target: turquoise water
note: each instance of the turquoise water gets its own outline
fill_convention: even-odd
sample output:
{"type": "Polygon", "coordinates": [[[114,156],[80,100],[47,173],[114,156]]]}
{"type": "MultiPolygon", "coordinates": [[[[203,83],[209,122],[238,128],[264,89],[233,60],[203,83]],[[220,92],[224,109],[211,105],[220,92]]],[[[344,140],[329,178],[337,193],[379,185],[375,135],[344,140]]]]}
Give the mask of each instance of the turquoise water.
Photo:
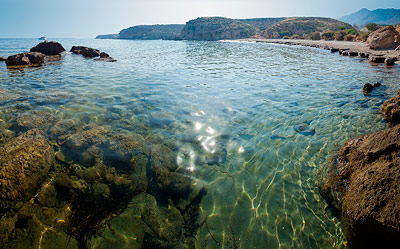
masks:
{"type": "MultiPolygon", "coordinates": [[[[0,119],[10,123],[17,116],[39,110],[49,111],[61,119],[71,119],[77,122],[93,123],[112,131],[135,133],[145,136],[156,135],[171,145],[177,166],[208,189],[201,202],[199,221],[207,221],[197,232],[196,247],[204,248],[343,248],[343,233],[340,221],[326,210],[326,203],[319,194],[314,179],[316,170],[328,162],[347,139],[386,127],[378,111],[383,101],[393,95],[399,87],[399,69],[373,65],[355,58],[344,57],[319,49],[252,43],[98,40],[56,39],[68,50],[74,45],[82,45],[96,48],[106,52],[119,61],[112,63],[98,62],[68,53],[60,59],[48,62],[46,66],[19,70],[8,70],[4,63],[0,63],[0,119]],[[362,85],[379,81],[384,85],[366,98],[362,93],[362,85]],[[3,96],[13,96],[12,102],[3,96]]],[[[0,57],[25,51],[38,43],[36,39],[0,39],[0,57]]]]}

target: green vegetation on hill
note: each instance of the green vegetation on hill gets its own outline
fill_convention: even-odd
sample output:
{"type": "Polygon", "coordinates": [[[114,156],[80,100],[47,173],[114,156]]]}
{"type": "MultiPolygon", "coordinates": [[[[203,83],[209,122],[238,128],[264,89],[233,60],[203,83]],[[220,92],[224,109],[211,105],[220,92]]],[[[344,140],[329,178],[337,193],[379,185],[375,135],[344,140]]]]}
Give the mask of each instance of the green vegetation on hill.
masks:
{"type": "Polygon", "coordinates": [[[147,40],[170,39],[175,39],[180,36],[182,30],[184,26],[183,24],[172,24],[168,25],[144,25],[134,26],[120,31],[119,35],[119,39],[132,39],[147,40]]]}
{"type": "Polygon", "coordinates": [[[258,29],[251,25],[241,21],[233,19],[221,17],[203,17],[187,22],[182,32],[181,39],[194,40],[210,40],[233,39],[248,38],[253,36],[257,34],[258,29]]]}
{"type": "Polygon", "coordinates": [[[338,30],[344,27],[344,29],[353,29],[352,25],[333,19],[329,18],[311,17],[294,17],[292,18],[287,18],[283,20],[273,24],[265,30],[264,35],[267,38],[281,38],[289,34],[301,36],[308,35],[314,32],[324,32],[329,30],[334,31],[338,30]]]}

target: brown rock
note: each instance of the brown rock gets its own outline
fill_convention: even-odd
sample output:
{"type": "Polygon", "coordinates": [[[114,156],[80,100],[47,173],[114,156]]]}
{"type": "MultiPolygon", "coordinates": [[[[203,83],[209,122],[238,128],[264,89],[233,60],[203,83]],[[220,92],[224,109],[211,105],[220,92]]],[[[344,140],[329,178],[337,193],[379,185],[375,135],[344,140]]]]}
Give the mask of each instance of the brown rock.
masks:
{"type": "Polygon", "coordinates": [[[40,52],[46,55],[58,55],[65,51],[65,50],[61,44],[57,42],[53,42],[42,42],[29,50],[32,52],[40,52]]]}
{"type": "Polygon", "coordinates": [[[398,59],[394,57],[387,57],[384,62],[385,65],[388,66],[392,66],[394,65],[396,60],[398,59]]]}
{"type": "Polygon", "coordinates": [[[5,209],[14,207],[19,201],[27,201],[36,193],[51,166],[54,162],[54,152],[52,147],[44,138],[39,130],[33,129],[17,137],[14,141],[7,144],[0,149],[0,206],[5,209]]]}
{"type": "Polygon", "coordinates": [[[6,61],[6,57],[0,57],[0,63],[2,61],[6,61]]]}
{"type": "Polygon", "coordinates": [[[386,58],[382,56],[376,56],[370,55],[368,59],[369,59],[369,62],[376,63],[384,63],[384,62],[386,58]]]}
{"type": "Polygon", "coordinates": [[[368,83],[366,83],[363,87],[363,94],[366,95],[372,91],[374,87],[373,86],[372,84],[368,83]]]}
{"type": "Polygon", "coordinates": [[[37,52],[25,52],[23,53],[22,53],[10,56],[6,59],[6,62],[7,66],[15,66],[28,65],[32,64],[35,65],[44,63],[44,61],[45,55],[41,53],[37,52]]]}
{"type": "Polygon", "coordinates": [[[369,56],[370,55],[364,52],[359,52],[358,55],[359,58],[368,58],[369,56]]]}
{"type": "Polygon", "coordinates": [[[373,49],[380,49],[395,48],[395,35],[396,35],[400,34],[391,26],[386,26],[375,31],[370,34],[367,40],[367,44],[368,43],[370,48],[373,49]]]}
{"type": "Polygon", "coordinates": [[[95,60],[109,62],[114,62],[118,61],[107,54],[108,53],[101,52],[100,54],[100,58],[95,59],[95,60]]]}
{"type": "Polygon", "coordinates": [[[358,56],[358,52],[354,51],[349,51],[348,54],[348,56],[355,57],[353,56],[358,56]]]}
{"type": "Polygon", "coordinates": [[[346,228],[346,236],[350,248],[395,248],[400,242],[400,164],[400,124],[389,129],[375,133],[362,136],[351,140],[344,144],[337,157],[330,166],[327,176],[321,187],[321,192],[328,200],[332,204],[341,211],[346,228]]]}
{"type": "Polygon", "coordinates": [[[71,52],[75,54],[80,54],[85,57],[91,57],[89,58],[96,57],[100,56],[100,51],[96,49],[86,47],[82,46],[73,46],[70,51],[71,52]]]}
{"type": "Polygon", "coordinates": [[[384,119],[388,121],[396,124],[400,123],[400,90],[396,95],[396,96],[392,98],[385,101],[380,111],[383,115],[384,119]]]}

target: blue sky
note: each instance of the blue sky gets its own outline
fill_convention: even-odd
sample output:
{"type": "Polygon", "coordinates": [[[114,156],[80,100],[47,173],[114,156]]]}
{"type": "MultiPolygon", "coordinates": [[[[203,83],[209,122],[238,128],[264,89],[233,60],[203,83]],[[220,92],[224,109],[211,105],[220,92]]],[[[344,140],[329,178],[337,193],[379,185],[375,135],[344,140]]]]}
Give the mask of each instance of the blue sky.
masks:
{"type": "Polygon", "coordinates": [[[373,10],[377,8],[400,8],[400,0],[283,0],[0,0],[0,38],[24,38],[45,36],[55,38],[65,38],[94,37],[98,34],[118,33],[121,29],[140,24],[159,24],[182,23],[200,16],[222,16],[234,18],[267,17],[296,16],[318,16],[338,18],[356,11],[362,8],[373,10]]]}

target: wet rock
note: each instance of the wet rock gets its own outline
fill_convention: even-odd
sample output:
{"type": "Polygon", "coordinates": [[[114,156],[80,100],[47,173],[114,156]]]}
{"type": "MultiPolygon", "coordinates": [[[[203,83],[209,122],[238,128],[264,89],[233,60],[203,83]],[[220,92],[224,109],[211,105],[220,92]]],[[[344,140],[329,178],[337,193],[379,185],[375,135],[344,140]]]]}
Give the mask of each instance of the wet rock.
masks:
{"type": "Polygon", "coordinates": [[[342,215],[346,228],[346,236],[350,248],[393,248],[393,245],[398,245],[400,241],[400,204],[400,166],[400,156],[400,124],[389,129],[375,133],[362,136],[346,142],[335,159],[330,165],[325,178],[320,185],[322,194],[342,215]]]}
{"type": "Polygon", "coordinates": [[[397,58],[393,57],[387,57],[384,62],[385,65],[388,66],[393,66],[397,60],[397,58]]]}
{"type": "Polygon", "coordinates": [[[396,124],[400,123],[400,90],[396,95],[396,96],[392,98],[385,101],[380,111],[383,115],[384,119],[389,122],[395,123],[396,124]]]}
{"type": "Polygon", "coordinates": [[[346,51],[342,51],[342,55],[345,56],[349,56],[349,51],[345,50],[346,51]]]}
{"type": "Polygon", "coordinates": [[[57,42],[52,41],[50,42],[42,42],[30,49],[30,52],[38,52],[42,53],[46,55],[58,55],[65,51],[65,50],[61,44],[57,42]]]}
{"type": "Polygon", "coordinates": [[[348,49],[339,49],[339,54],[343,54],[343,52],[350,50],[348,49]]]}
{"type": "Polygon", "coordinates": [[[369,59],[369,62],[376,63],[384,63],[386,58],[382,56],[376,56],[370,55],[368,59],[369,59]]]}
{"type": "Polygon", "coordinates": [[[52,147],[44,138],[39,130],[33,129],[19,136],[13,141],[0,148],[0,156],[1,160],[0,165],[0,201],[1,208],[10,208],[20,201],[26,201],[34,195],[40,186],[48,171],[54,162],[54,152],[52,147]]]}
{"type": "Polygon", "coordinates": [[[6,59],[6,62],[7,66],[17,66],[32,65],[36,65],[43,64],[44,62],[45,55],[41,53],[35,52],[24,52],[26,53],[22,53],[10,56],[6,59]]]}
{"type": "Polygon", "coordinates": [[[87,167],[94,165],[98,161],[102,161],[101,154],[101,147],[106,143],[107,139],[105,130],[98,126],[93,124],[85,126],[82,130],[72,135],[66,139],[63,145],[62,149],[63,153],[67,156],[67,160],[71,159],[87,167]]]}
{"type": "Polygon", "coordinates": [[[101,52],[100,54],[100,58],[95,59],[95,60],[109,62],[114,62],[118,61],[107,54],[108,53],[101,52]]]}
{"type": "Polygon", "coordinates": [[[359,58],[368,58],[369,56],[369,54],[364,52],[359,52],[358,55],[359,58]]]}
{"type": "Polygon", "coordinates": [[[0,57],[0,62],[5,61],[6,61],[6,57],[0,57]]]}
{"type": "Polygon", "coordinates": [[[364,84],[363,89],[363,94],[366,95],[371,92],[374,88],[375,87],[371,84],[369,83],[365,83],[367,84],[364,84]]]}
{"type": "Polygon", "coordinates": [[[340,50],[336,48],[331,48],[330,51],[332,53],[338,52],[340,50]]]}
{"type": "Polygon", "coordinates": [[[100,55],[100,51],[96,49],[91,48],[82,46],[73,46],[70,51],[71,52],[75,54],[81,54],[82,56],[91,58],[95,57],[99,57],[100,55]]]}
{"type": "Polygon", "coordinates": [[[43,111],[33,111],[32,113],[24,114],[20,116],[16,119],[16,124],[15,124],[17,132],[18,131],[24,131],[32,129],[38,129],[44,131],[45,131],[51,127],[58,119],[54,114],[49,112],[43,111]]]}
{"type": "Polygon", "coordinates": [[[358,56],[358,52],[354,51],[349,51],[348,54],[348,56],[355,57],[353,56],[358,56]]]}
{"type": "Polygon", "coordinates": [[[395,36],[399,35],[399,34],[395,29],[393,26],[387,26],[379,29],[371,33],[368,37],[367,42],[370,48],[373,49],[386,49],[390,48],[394,49],[395,47],[395,36]]]}

